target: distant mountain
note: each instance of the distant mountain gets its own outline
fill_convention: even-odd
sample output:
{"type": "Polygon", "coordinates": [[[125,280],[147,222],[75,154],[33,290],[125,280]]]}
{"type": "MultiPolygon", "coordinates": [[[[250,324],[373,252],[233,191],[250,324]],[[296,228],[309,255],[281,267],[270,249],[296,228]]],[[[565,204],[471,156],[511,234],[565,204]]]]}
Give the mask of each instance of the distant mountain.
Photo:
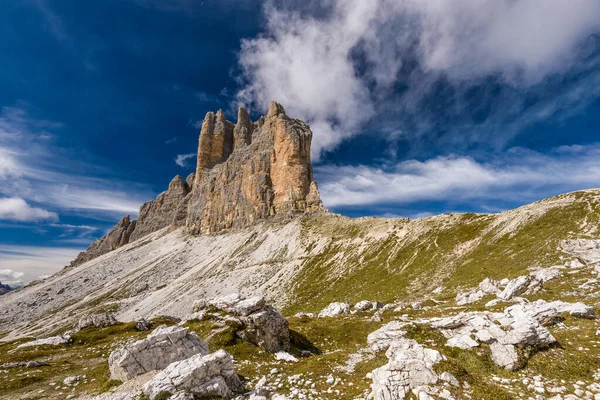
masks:
{"type": "Polygon", "coordinates": [[[0,282],[0,295],[6,294],[7,293],[12,290],[14,289],[7,285],[5,285],[0,282]]]}

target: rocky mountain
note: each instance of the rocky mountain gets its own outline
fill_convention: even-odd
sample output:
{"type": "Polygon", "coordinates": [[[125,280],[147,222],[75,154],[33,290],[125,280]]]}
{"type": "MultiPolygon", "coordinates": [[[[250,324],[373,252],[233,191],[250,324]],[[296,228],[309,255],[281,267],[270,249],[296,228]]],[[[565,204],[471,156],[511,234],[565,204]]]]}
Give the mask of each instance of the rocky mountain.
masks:
{"type": "Polygon", "coordinates": [[[6,285],[5,285],[0,282],[0,295],[6,294],[7,293],[12,290],[13,290],[10,286],[6,285]]]}
{"type": "Polygon", "coordinates": [[[74,267],[166,227],[171,230],[182,227],[190,234],[216,234],[251,226],[258,221],[268,218],[288,219],[299,213],[323,210],[317,186],[313,179],[310,152],[312,133],[308,125],[299,120],[288,117],[280,104],[271,101],[267,115],[252,123],[245,108],[239,108],[237,124],[226,121],[223,111],[207,113],[200,131],[196,171],[185,180],[179,176],[174,177],[166,191],[158,195],[156,199],[142,204],[136,221],[126,216],[106,235],[94,243],[70,264],[74,267]]]}
{"type": "Polygon", "coordinates": [[[231,398],[242,399],[458,399],[600,399],[599,295],[600,291],[600,189],[563,194],[498,214],[447,214],[418,219],[348,218],[323,210],[310,166],[310,129],[302,122],[287,117],[280,106],[272,102],[267,116],[252,124],[242,108],[235,126],[220,113],[207,115],[200,133],[197,170],[185,180],[177,176],[157,199],[142,206],[137,222],[126,217],[106,236],[92,245],[72,267],[0,298],[0,399],[78,398],[100,400],[231,398]]]}

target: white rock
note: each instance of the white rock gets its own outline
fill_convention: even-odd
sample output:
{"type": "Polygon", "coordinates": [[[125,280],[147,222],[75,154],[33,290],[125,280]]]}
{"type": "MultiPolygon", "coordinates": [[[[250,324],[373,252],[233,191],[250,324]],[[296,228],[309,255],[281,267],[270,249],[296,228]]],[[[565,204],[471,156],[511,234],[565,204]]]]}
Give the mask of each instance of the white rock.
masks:
{"type": "Polygon", "coordinates": [[[459,382],[451,373],[447,372],[443,372],[440,376],[440,379],[451,384],[452,385],[458,387],[460,387],[460,383],[459,382]]]}
{"type": "Polygon", "coordinates": [[[353,305],[350,303],[335,302],[331,303],[321,311],[318,315],[320,318],[327,317],[331,317],[338,316],[344,314],[348,314],[353,305]]]}
{"type": "MultiPolygon", "coordinates": [[[[247,299],[236,293],[225,297],[209,300],[203,300],[196,302],[194,309],[198,311],[209,311],[211,306],[234,316],[242,325],[236,333],[237,335],[247,341],[263,348],[268,352],[273,353],[280,351],[286,351],[290,348],[289,325],[287,320],[274,308],[266,303],[264,299],[260,297],[255,297],[247,299]]],[[[213,314],[214,317],[223,318],[217,314],[213,314]]]]}
{"type": "Polygon", "coordinates": [[[372,371],[372,380],[373,378],[371,397],[375,400],[383,400],[404,399],[411,389],[438,383],[438,375],[432,370],[433,365],[442,360],[440,353],[434,350],[425,348],[412,339],[400,338],[390,346],[386,353],[390,362],[379,368],[372,371]]]}
{"type": "Polygon", "coordinates": [[[366,300],[362,300],[357,303],[354,307],[355,310],[360,311],[369,311],[377,309],[381,309],[383,306],[383,304],[379,302],[375,302],[366,300]]]}
{"type": "Polygon", "coordinates": [[[482,299],[485,295],[485,293],[481,290],[477,290],[479,291],[464,293],[458,293],[455,299],[457,305],[464,305],[473,303],[478,301],[482,299]]]}
{"type": "Polygon", "coordinates": [[[18,349],[28,347],[43,345],[56,345],[68,343],[72,340],[70,335],[59,335],[57,336],[36,340],[29,342],[24,343],[16,347],[18,349]]]}
{"type": "Polygon", "coordinates": [[[278,360],[286,361],[291,362],[298,362],[298,359],[292,355],[288,353],[283,351],[278,351],[280,352],[275,353],[275,359],[278,360]]]}
{"type": "Polygon", "coordinates": [[[188,329],[178,326],[167,327],[163,325],[155,329],[147,338],[120,348],[112,352],[108,361],[112,379],[125,381],[150,371],[163,369],[173,362],[185,359],[197,354],[205,355],[209,352],[208,345],[204,342],[194,333],[188,333],[188,329]]]}
{"type": "Polygon", "coordinates": [[[501,286],[500,282],[494,280],[490,278],[486,278],[478,285],[478,289],[486,294],[498,294],[501,292],[500,287],[501,286]]]}
{"type": "Polygon", "coordinates": [[[374,351],[380,351],[387,350],[393,342],[403,337],[407,333],[403,329],[406,324],[400,321],[394,320],[382,326],[382,327],[371,333],[367,337],[367,342],[370,348],[374,351]]]}
{"type": "Polygon", "coordinates": [[[116,319],[112,313],[106,313],[100,314],[91,315],[80,318],[78,323],[78,327],[80,330],[92,326],[98,328],[102,328],[115,325],[119,323],[116,319]]]}
{"type": "Polygon", "coordinates": [[[235,372],[231,355],[223,350],[219,350],[214,353],[206,355],[198,354],[184,360],[174,362],[144,385],[143,391],[151,400],[162,391],[167,391],[173,393],[177,391],[187,391],[199,397],[223,397],[228,398],[243,390],[243,386],[235,372]]]}
{"type": "Polygon", "coordinates": [[[507,283],[505,289],[497,297],[504,300],[510,299],[523,293],[527,290],[532,280],[532,277],[528,275],[524,275],[519,277],[512,280],[507,283]]]}

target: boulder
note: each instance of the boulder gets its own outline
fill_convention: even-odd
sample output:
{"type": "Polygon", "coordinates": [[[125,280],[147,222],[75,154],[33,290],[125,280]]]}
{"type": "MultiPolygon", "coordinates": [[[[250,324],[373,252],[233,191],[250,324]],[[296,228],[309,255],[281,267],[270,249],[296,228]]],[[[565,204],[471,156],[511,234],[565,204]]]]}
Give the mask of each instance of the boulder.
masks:
{"type": "Polygon", "coordinates": [[[189,333],[187,328],[176,326],[167,327],[163,325],[155,329],[147,338],[117,349],[111,353],[108,361],[112,379],[125,381],[150,371],[163,369],[172,363],[198,354],[205,355],[209,352],[208,345],[204,342],[194,333],[189,333]]]}
{"type": "Polygon", "coordinates": [[[382,327],[371,333],[367,337],[367,343],[372,351],[381,351],[386,350],[396,341],[404,337],[407,332],[403,329],[407,324],[400,321],[394,320],[382,326],[382,327]]]}
{"type": "Polygon", "coordinates": [[[486,294],[492,294],[496,295],[500,293],[501,291],[500,286],[501,288],[501,283],[490,278],[485,278],[478,286],[478,290],[479,290],[486,294]]]}
{"type": "Polygon", "coordinates": [[[368,311],[380,309],[383,307],[383,304],[379,302],[375,302],[366,300],[362,300],[357,303],[354,307],[355,310],[360,311],[368,311]]]}
{"type": "Polygon", "coordinates": [[[136,327],[135,325],[136,330],[141,331],[146,331],[151,329],[151,325],[152,325],[150,322],[143,318],[140,319],[136,321],[136,327]]]}
{"type": "Polygon", "coordinates": [[[186,359],[172,363],[146,383],[142,389],[145,395],[152,400],[160,393],[164,391],[174,393],[181,391],[185,391],[201,398],[229,398],[243,390],[243,385],[234,371],[233,360],[230,354],[223,350],[219,350],[211,354],[198,354],[186,359]]]}
{"type": "Polygon", "coordinates": [[[35,346],[46,345],[57,345],[69,343],[72,339],[70,335],[64,334],[65,335],[60,335],[42,339],[38,339],[33,341],[24,343],[20,345],[15,349],[17,349],[35,346]]]}
{"type": "Polygon", "coordinates": [[[485,295],[485,294],[482,290],[478,290],[478,291],[466,293],[458,293],[455,299],[457,305],[464,305],[473,303],[478,301],[482,299],[485,295]]]}
{"type": "Polygon", "coordinates": [[[333,302],[335,303],[331,303],[318,313],[319,318],[327,317],[331,317],[338,316],[344,314],[348,314],[352,307],[352,303],[333,302]]]}
{"type": "Polygon", "coordinates": [[[103,328],[106,327],[116,325],[119,323],[116,319],[112,313],[105,313],[101,314],[90,315],[80,318],[78,323],[78,327],[80,330],[89,327],[103,328]]]}
{"type": "Polygon", "coordinates": [[[443,359],[440,353],[435,350],[425,348],[414,340],[405,338],[400,338],[394,342],[387,351],[386,355],[389,359],[388,363],[383,366],[372,371],[372,387],[371,397],[375,400],[385,400],[404,399],[411,390],[420,388],[436,384],[440,379],[432,367],[443,359]]]}
{"type": "Polygon", "coordinates": [[[262,297],[245,298],[238,293],[224,297],[210,300],[203,300],[196,302],[195,307],[196,312],[210,318],[225,321],[229,319],[236,323],[239,327],[236,332],[237,336],[247,341],[263,348],[268,352],[275,353],[282,351],[288,351],[290,347],[289,325],[287,320],[274,308],[266,303],[262,297]],[[218,313],[211,312],[211,308],[227,313],[229,317],[224,317],[218,313]]]}
{"type": "Polygon", "coordinates": [[[498,296],[499,299],[507,300],[520,295],[526,292],[532,280],[532,277],[528,275],[524,275],[509,281],[505,288],[498,296]]]}

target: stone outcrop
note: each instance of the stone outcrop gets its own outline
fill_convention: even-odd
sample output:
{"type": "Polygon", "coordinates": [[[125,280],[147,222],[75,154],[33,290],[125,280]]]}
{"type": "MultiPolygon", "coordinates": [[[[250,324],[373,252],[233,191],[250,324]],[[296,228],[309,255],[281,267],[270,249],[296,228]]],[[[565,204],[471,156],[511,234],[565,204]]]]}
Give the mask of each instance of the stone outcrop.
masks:
{"type": "Polygon", "coordinates": [[[372,386],[371,398],[378,400],[387,400],[404,399],[413,389],[417,393],[421,391],[427,393],[429,385],[435,385],[439,379],[437,373],[433,370],[433,366],[443,360],[442,355],[436,350],[425,348],[414,340],[405,338],[399,338],[393,342],[386,352],[388,363],[372,372],[372,386]]]}
{"type": "Polygon", "coordinates": [[[237,293],[226,297],[210,300],[202,300],[196,303],[195,307],[197,311],[193,318],[211,319],[225,326],[234,327],[236,335],[242,339],[263,348],[268,352],[273,353],[290,350],[289,323],[276,309],[266,303],[262,297],[255,297],[247,299],[237,293]],[[218,312],[212,312],[215,310],[226,313],[226,318],[218,312]]]}
{"type": "Polygon", "coordinates": [[[189,358],[195,355],[205,355],[209,353],[208,345],[204,342],[194,333],[189,333],[187,328],[176,326],[167,327],[163,325],[155,329],[147,338],[117,349],[111,353],[108,361],[112,379],[125,381],[150,371],[163,369],[172,363],[189,358]]]}
{"type": "Polygon", "coordinates": [[[246,110],[240,109],[236,126],[225,120],[222,112],[207,114],[203,123],[199,141],[198,159],[194,185],[188,206],[186,229],[193,234],[217,233],[249,226],[263,219],[276,216],[287,217],[294,214],[323,209],[316,184],[312,178],[312,167],[310,161],[310,148],[312,133],[308,125],[299,120],[289,118],[281,105],[271,102],[267,115],[254,124],[250,123],[246,110]]]}
{"type": "Polygon", "coordinates": [[[129,215],[125,215],[118,224],[109,231],[106,235],[99,239],[87,248],[86,251],[82,252],[71,262],[71,266],[75,266],[81,264],[118,248],[128,243],[131,235],[135,229],[136,223],[135,219],[132,221],[129,215]]]}
{"type": "Polygon", "coordinates": [[[7,293],[13,289],[8,285],[5,285],[0,282],[0,295],[6,294],[7,293]]]}
{"type": "Polygon", "coordinates": [[[250,226],[261,220],[272,217],[288,218],[300,213],[318,211],[323,209],[317,184],[313,180],[310,153],[312,133],[308,125],[299,120],[288,117],[280,104],[271,102],[266,116],[253,123],[245,109],[240,107],[236,124],[227,121],[223,111],[209,112],[204,119],[199,138],[196,171],[185,178],[176,175],[169,185],[168,190],[158,195],[156,199],[145,203],[141,206],[138,219],[133,221],[127,215],[105,236],[94,243],[72,262],[70,266],[76,266],[166,227],[176,228],[184,226],[190,234],[214,234],[250,226]]]}
{"type": "Polygon", "coordinates": [[[102,328],[118,324],[119,323],[116,319],[113,314],[109,313],[104,313],[106,314],[101,314],[91,315],[80,318],[78,325],[78,329],[84,329],[90,327],[102,328]]]}
{"type": "Polygon", "coordinates": [[[179,392],[188,392],[199,398],[230,398],[236,393],[243,391],[243,385],[234,370],[233,359],[230,354],[223,350],[219,350],[209,355],[198,354],[187,359],[170,364],[167,368],[160,372],[144,385],[143,392],[148,398],[153,399],[161,392],[168,392],[173,394],[179,392]]]}
{"type": "Polygon", "coordinates": [[[331,303],[318,313],[319,318],[327,317],[332,317],[341,315],[349,313],[353,305],[349,303],[335,302],[331,303]]]}

